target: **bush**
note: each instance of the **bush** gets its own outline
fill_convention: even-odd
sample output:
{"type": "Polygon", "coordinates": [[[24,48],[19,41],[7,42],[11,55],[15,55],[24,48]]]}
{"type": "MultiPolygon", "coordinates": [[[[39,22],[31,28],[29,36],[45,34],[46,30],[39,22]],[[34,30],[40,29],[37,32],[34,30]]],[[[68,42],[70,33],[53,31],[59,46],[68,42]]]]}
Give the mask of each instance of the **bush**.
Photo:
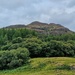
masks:
{"type": "Polygon", "coordinates": [[[37,43],[33,43],[29,42],[30,43],[25,43],[24,46],[25,47],[29,50],[30,54],[30,57],[40,57],[40,53],[42,48],[41,49],[41,45],[37,43]]]}
{"type": "Polygon", "coordinates": [[[25,48],[18,48],[17,50],[5,51],[0,51],[0,68],[1,70],[6,69],[10,69],[18,67],[28,62],[29,56],[29,51],[25,48]]]}
{"type": "Polygon", "coordinates": [[[17,42],[16,44],[12,44],[8,49],[10,50],[19,48],[19,44],[17,42]]]}
{"type": "Polygon", "coordinates": [[[25,41],[27,43],[31,42],[32,43],[36,43],[41,44],[43,42],[41,40],[36,37],[32,37],[34,38],[26,38],[25,41]]]}
{"type": "Polygon", "coordinates": [[[12,44],[8,44],[6,45],[1,47],[1,50],[8,50],[11,45],[12,44]]]}
{"type": "Polygon", "coordinates": [[[48,42],[44,42],[42,45],[42,47],[41,54],[39,54],[43,57],[47,57],[45,56],[50,57],[57,57],[66,56],[73,57],[75,54],[75,49],[73,44],[65,42],[53,40],[51,40],[51,41],[47,43],[48,42]]]}
{"type": "Polygon", "coordinates": [[[43,42],[41,46],[42,48],[41,52],[40,53],[41,58],[42,57],[46,57],[47,55],[46,54],[50,53],[50,47],[48,47],[48,43],[47,42],[43,42]]]}
{"type": "Polygon", "coordinates": [[[26,41],[22,43],[22,47],[24,47],[28,49],[30,53],[30,57],[40,57],[40,53],[42,49],[41,45],[42,43],[42,41],[40,39],[36,38],[28,38],[24,40],[26,41]]]}
{"type": "Polygon", "coordinates": [[[22,38],[20,37],[18,37],[12,40],[13,45],[15,43],[21,43],[22,42],[22,38]]]}

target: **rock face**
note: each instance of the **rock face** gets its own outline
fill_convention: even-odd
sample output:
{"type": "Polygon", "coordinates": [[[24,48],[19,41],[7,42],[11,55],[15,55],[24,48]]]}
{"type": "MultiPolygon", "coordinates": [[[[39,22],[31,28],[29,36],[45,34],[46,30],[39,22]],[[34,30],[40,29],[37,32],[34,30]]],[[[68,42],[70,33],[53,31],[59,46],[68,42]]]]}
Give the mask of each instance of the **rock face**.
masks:
{"type": "Polygon", "coordinates": [[[39,21],[34,21],[36,22],[33,22],[26,26],[26,28],[31,29],[43,34],[55,34],[53,35],[57,34],[61,34],[70,33],[73,31],[71,31],[67,28],[66,28],[59,24],[51,23],[50,24],[38,22],[39,21]]]}
{"type": "Polygon", "coordinates": [[[59,34],[72,33],[72,31],[71,31],[67,28],[66,28],[63,26],[59,24],[51,23],[49,24],[36,21],[33,22],[27,25],[20,25],[22,24],[16,25],[12,25],[4,28],[25,28],[37,31],[38,33],[45,34],[55,34],[53,35],[59,34]]]}

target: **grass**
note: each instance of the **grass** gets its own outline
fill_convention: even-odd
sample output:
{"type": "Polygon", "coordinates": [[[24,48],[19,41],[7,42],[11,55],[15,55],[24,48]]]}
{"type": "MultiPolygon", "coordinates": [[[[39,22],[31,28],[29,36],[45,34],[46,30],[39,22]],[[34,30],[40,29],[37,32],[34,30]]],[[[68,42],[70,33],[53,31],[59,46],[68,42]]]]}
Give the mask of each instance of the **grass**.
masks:
{"type": "Polygon", "coordinates": [[[70,67],[75,65],[75,58],[63,57],[54,57],[50,58],[35,58],[28,60],[31,62],[28,64],[13,70],[10,70],[0,71],[0,75],[75,75],[75,69],[70,69],[72,68],[70,67]]]}

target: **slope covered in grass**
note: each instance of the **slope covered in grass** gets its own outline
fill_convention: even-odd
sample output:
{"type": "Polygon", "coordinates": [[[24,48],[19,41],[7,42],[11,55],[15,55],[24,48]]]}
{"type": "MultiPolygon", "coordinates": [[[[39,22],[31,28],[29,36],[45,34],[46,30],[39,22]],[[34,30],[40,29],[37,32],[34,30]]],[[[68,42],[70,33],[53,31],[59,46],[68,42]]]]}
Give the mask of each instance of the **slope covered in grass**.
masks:
{"type": "Polygon", "coordinates": [[[29,64],[23,66],[13,70],[10,70],[0,71],[0,75],[75,75],[75,67],[74,69],[75,65],[75,58],[61,57],[53,57],[51,58],[34,58],[29,60],[29,64]]]}

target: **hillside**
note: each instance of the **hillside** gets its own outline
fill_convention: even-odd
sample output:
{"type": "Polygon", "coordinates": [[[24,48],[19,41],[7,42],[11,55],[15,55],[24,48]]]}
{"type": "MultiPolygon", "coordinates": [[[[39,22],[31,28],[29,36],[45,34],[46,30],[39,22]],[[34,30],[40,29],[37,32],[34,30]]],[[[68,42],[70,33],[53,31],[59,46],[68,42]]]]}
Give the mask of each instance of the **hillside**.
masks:
{"type": "Polygon", "coordinates": [[[75,33],[74,33],[68,29],[62,26],[62,25],[51,23],[50,24],[38,22],[36,21],[26,25],[13,25],[0,29],[0,75],[74,75],[75,73],[75,41],[75,33]],[[42,34],[62,34],[64,35],[46,35],[46,36],[42,34]],[[73,34],[65,34],[66,33],[71,33],[73,34]],[[37,33],[37,32],[41,33],[41,35],[37,33]]]}
{"type": "Polygon", "coordinates": [[[23,28],[27,26],[20,24],[16,24],[18,25],[11,25],[3,28],[10,28],[8,29],[13,28],[23,28]]]}
{"type": "Polygon", "coordinates": [[[6,28],[25,28],[29,29],[34,30],[42,34],[59,34],[72,33],[72,31],[71,31],[67,28],[66,28],[63,26],[59,24],[51,23],[49,24],[36,21],[33,22],[27,25],[20,25],[22,24],[17,25],[13,25],[5,27],[6,28]]]}
{"type": "Polygon", "coordinates": [[[29,60],[30,62],[30,64],[28,64],[13,70],[10,70],[0,71],[0,75],[75,75],[75,68],[72,67],[75,67],[75,58],[61,57],[54,57],[52,58],[34,58],[29,60]]]}
{"type": "Polygon", "coordinates": [[[35,21],[35,22],[30,23],[32,24],[27,25],[27,27],[26,28],[35,30],[36,31],[40,33],[47,34],[59,34],[70,33],[71,31],[67,28],[66,28],[59,24],[51,23],[50,24],[38,22],[39,21],[35,21]]]}

